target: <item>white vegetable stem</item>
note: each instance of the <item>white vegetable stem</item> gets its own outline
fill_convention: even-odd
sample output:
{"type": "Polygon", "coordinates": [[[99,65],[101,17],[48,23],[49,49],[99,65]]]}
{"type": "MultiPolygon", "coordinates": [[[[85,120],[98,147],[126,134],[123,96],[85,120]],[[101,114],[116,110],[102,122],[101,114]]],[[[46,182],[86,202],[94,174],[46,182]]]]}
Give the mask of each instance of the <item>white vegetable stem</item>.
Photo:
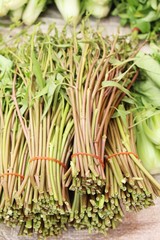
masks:
{"type": "Polygon", "coordinates": [[[87,0],[85,3],[85,8],[89,13],[90,11],[90,14],[97,18],[102,18],[107,16],[108,15],[111,8],[111,1],[106,1],[108,2],[103,5],[101,3],[99,4],[97,0],[96,2],[93,0],[87,0]]]}
{"type": "Polygon", "coordinates": [[[57,6],[58,9],[65,20],[66,21],[71,21],[77,23],[80,19],[80,9],[81,11],[80,4],[80,0],[55,0],[55,2],[57,6]]]}
{"type": "Polygon", "coordinates": [[[28,0],[5,0],[6,4],[6,7],[10,10],[17,10],[18,9],[28,2],[28,0]]]}
{"type": "Polygon", "coordinates": [[[6,5],[6,0],[0,0],[0,17],[1,17],[5,16],[8,12],[8,9],[6,5]]]}
{"type": "Polygon", "coordinates": [[[47,1],[45,0],[29,0],[29,1],[24,11],[22,18],[23,22],[27,25],[32,25],[36,20],[40,14],[42,12],[47,1]]]}
{"type": "Polygon", "coordinates": [[[17,21],[21,20],[24,9],[24,6],[23,6],[19,8],[10,12],[10,18],[12,22],[19,22],[17,21]]]}

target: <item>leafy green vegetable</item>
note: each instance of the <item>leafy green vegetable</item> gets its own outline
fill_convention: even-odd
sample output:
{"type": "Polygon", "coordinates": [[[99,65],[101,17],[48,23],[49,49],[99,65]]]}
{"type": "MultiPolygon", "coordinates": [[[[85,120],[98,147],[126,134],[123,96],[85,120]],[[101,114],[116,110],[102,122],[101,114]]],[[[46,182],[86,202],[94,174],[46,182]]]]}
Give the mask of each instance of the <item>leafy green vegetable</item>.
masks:
{"type": "Polygon", "coordinates": [[[111,0],[101,1],[89,0],[85,0],[84,5],[85,9],[92,15],[97,18],[101,18],[106,17],[109,13],[111,8],[112,2],[111,0]]]}
{"type": "Polygon", "coordinates": [[[69,2],[65,0],[55,0],[55,2],[57,6],[57,7],[65,20],[66,21],[73,22],[71,23],[77,24],[81,17],[81,5],[80,0],[70,0],[69,2]]]}
{"type": "Polygon", "coordinates": [[[134,111],[136,127],[135,126],[137,139],[136,140],[138,154],[144,165],[152,174],[160,173],[160,111],[159,113],[160,105],[160,65],[158,52],[158,48],[154,44],[152,48],[156,49],[156,54],[149,55],[143,54],[145,53],[140,52],[135,59],[135,63],[140,69],[140,73],[138,81],[134,84],[133,89],[135,92],[136,105],[137,109],[134,111]]]}
{"type": "Polygon", "coordinates": [[[20,8],[25,5],[28,1],[29,0],[5,0],[5,4],[8,9],[11,10],[16,10],[20,8]]]}
{"type": "Polygon", "coordinates": [[[29,0],[23,14],[22,18],[23,22],[27,25],[32,25],[36,20],[40,14],[43,10],[46,4],[46,0],[29,0]]]}
{"type": "Polygon", "coordinates": [[[150,173],[155,174],[160,173],[160,125],[160,114],[156,115],[153,116],[145,120],[143,119],[142,118],[142,122],[139,122],[141,119],[140,117],[141,113],[140,111],[138,117],[138,123],[136,127],[136,141],[138,154],[143,163],[145,167],[150,173]]]}
{"type": "Polygon", "coordinates": [[[5,0],[0,0],[0,17],[1,17],[5,16],[8,12],[9,10],[6,5],[5,2],[5,0]]]}
{"type": "Polygon", "coordinates": [[[24,6],[21,7],[15,10],[11,11],[10,12],[9,14],[11,21],[16,23],[17,22],[20,20],[21,20],[24,9],[24,6]]]}
{"type": "Polygon", "coordinates": [[[122,26],[123,25],[130,24],[131,28],[133,29],[137,29],[141,33],[143,34],[148,33],[151,31],[156,32],[158,33],[160,29],[159,21],[160,17],[160,2],[156,0],[149,0],[145,1],[135,0],[113,0],[115,8],[113,10],[112,15],[117,16],[117,15],[120,17],[122,26]]]}

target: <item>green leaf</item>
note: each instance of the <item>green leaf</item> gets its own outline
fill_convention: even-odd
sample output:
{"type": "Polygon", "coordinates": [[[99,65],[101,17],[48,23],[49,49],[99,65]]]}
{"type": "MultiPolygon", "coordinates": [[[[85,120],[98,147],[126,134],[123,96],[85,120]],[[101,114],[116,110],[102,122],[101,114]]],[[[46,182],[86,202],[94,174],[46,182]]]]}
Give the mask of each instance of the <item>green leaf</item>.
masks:
{"type": "Polygon", "coordinates": [[[36,58],[36,56],[34,51],[33,49],[32,56],[31,55],[32,59],[33,73],[36,77],[36,81],[40,89],[44,89],[43,88],[45,84],[45,82],[43,78],[41,69],[40,64],[36,58]]]}
{"type": "Polygon", "coordinates": [[[115,87],[122,91],[123,92],[128,96],[131,98],[133,98],[130,93],[130,91],[117,82],[113,81],[104,81],[103,80],[102,85],[103,88],[108,87],[115,87]]]}
{"type": "Polygon", "coordinates": [[[135,60],[135,62],[136,66],[137,66],[142,69],[146,71],[145,72],[155,84],[159,87],[160,87],[160,63],[155,60],[154,58],[149,55],[147,55],[141,52],[140,51],[138,55],[137,53],[137,56],[135,60]]]}
{"type": "Polygon", "coordinates": [[[45,116],[49,109],[52,103],[53,97],[56,90],[59,85],[55,83],[54,79],[56,79],[52,76],[48,81],[48,85],[47,85],[45,90],[44,88],[44,93],[46,89],[48,89],[47,96],[45,103],[44,110],[42,117],[43,118],[45,116]]]}
{"type": "Polygon", "coordinates": [[[151,2],[151,7],[155,10],[157,10],[158,4],[157,0],[153,0],[149,2],[151,2]]]}
{"type": "Polygon", "coordinates": [[[150,31],[151,27],[149,22],[146,22],[142,21],[144,22],[138,21],[137,20],[136,27],[138,27],[142,33],[146,33],[150,31]]]}

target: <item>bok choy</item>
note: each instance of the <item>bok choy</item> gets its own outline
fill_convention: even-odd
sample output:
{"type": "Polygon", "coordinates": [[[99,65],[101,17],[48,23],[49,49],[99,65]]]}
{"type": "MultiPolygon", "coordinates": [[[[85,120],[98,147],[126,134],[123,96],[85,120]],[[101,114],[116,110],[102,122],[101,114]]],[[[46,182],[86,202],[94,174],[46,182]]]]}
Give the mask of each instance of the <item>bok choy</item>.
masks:
{"type": "Polygon", "coordinates": [[[112,2],[111,0],[104,0],[100,1],[90,0],[86,0],[84,4],[86,10],[92,15],[97,18],[101,18],[106,17],[109,13],[111,8],[112,2]]]}
{"type": "Polygon", "coordinates": [[[138,79],[133,88],[136,101],[135,121],[136,125],[135,130],[136,128],[137,144],[137,149],[139,156],[142,160],[145,167],[153,174],[160,173],[160,113],[159,108],[160,110],[160,64],[159,59],[157,54],[147,55],[143,53],[139,53],[135,60],[135,64],[140,68],[140,74],[138,79]]]}

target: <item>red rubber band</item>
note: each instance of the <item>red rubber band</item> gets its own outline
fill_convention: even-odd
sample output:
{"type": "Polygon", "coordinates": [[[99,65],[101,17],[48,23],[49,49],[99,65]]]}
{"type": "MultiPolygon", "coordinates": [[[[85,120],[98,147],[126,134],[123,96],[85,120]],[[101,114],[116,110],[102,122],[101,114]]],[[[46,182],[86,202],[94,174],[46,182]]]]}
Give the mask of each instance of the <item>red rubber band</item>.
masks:
{"type": "Polygon", "coordinates": [[[117,152],[119,153],[115,153],[106,157],[108,159],[112,158],[119,155],[132,155],[130,154],[134,155],[137,159],[139,159],[138,155],[134,154],[136,153],[130,152],[117,152]]]}
{"type": "Polygon", "coordinates": [[[66,168],[66,165],[59,160],[58,160],[54,158],[48,157],[43,157],[37,156],[32,158],[28,161],[31,162],[37,160],[44,160],[53,161],[59,164],[65,168],[66,168]]]}
{"type": "Polygon", "coordinates": [[[96,160],[100,160],[99,161],[103,168],[104,168],[104,164],[102,160],[99,156],[93,154],[80,152],[79,153],[75,153],[70,157],[73,158],[80,155],[81,156],[88,156],[98,159],[96,160]]]}
{"type": "Polygon", "coordinates": [[[2,177],[11,175],[12,176],[16,176],[22,178],[20,179],[24,179],[24,176],[20,174],[16,173],[4,173],[0,175],[2,177]]]}

